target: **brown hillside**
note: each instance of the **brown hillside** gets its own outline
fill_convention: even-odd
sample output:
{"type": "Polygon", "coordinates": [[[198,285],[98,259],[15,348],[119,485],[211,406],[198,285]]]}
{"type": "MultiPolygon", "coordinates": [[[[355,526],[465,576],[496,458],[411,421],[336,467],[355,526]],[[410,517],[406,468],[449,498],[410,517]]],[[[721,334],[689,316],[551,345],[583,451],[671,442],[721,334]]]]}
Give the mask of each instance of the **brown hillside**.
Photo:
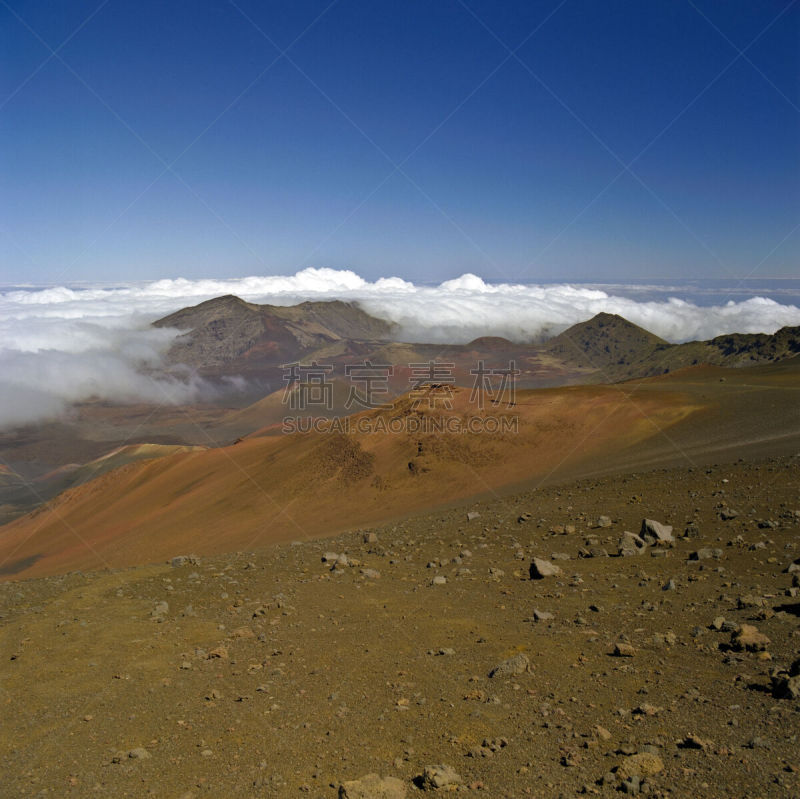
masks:
{"type": "MultiPolygon", "coordinates": [[[[230,447],[176,455],[126,466],[66,492],[44,507],[0,529],[0,560],[12,574],[19,564],[19,576],[34,576],[108,565],[116,567],[161,559],[185,550],[207,553],[249,548],[276,541],[323,535],[521,483],[540,480],[625,450],[690,416],[701,407],[678,390],[650,390],[634,402],[614,387],[578,387],[553,390],[518,392],[516,406],[491,411],[497,418],[518,416],[519,433],[401,432],[301,433],[252,437],[230,447]]],[[[376,425],[409,421],[420,425],[448,414],[440,408],[415,410],[407,397],[391,411],[369,412],[356,417],[376,425]]],[[[452,419],[462,419],[471,414],[468,389],[455,389],[452,419]]]]}

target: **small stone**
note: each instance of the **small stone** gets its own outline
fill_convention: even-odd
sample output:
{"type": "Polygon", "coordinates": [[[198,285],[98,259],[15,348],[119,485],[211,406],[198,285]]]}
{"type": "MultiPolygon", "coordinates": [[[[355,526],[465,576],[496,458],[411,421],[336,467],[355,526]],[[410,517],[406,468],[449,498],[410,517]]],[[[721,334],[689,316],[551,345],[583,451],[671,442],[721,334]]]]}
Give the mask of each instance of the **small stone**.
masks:
{"type": "Polygon", "coordinates": [[[600,528],[607,528],[612,526],[612,521],[610,517],[605,515],[601,515],[597,520],[595,527],[600,528]]]}
{"type": "Polygon", "coordinates": [[[442,575],[437,575],[431,579],[431,585],[443,585],[447,583],[446,577],[442,575]]]}
{"type": "Polygon", "coordinates": [[[373,544],[378,542],[378,538],[376,533],[371,531],[363,533],[363,542],[367,544],[373,544]]]}
{"type": "Polygon", "coordinates": [[[133,759],[150,759],[151,755],[146,749],[142,747],[138,747],[133,749],[128,752],[128,758],[133,759]]]}
{"type": "Polygon", "coordinates": [[[480,517],[480,513],[476,511],[469,511],[467,514],[467,521],[472,521],[479,518],[480,517]]]}
{"type": "Polygon", "coordinates": [[[541,611],[536,608],[533,612],[533,617],[536,622],[549,621],[554,619],[554,614],[546,611],[541,611]]]}

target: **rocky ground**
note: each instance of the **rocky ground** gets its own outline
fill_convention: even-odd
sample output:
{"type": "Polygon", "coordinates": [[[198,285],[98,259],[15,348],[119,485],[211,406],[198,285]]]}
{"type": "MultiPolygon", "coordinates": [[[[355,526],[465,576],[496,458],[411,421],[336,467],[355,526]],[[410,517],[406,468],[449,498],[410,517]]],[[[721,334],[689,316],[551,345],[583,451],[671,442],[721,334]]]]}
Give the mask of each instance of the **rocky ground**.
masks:
{"type": "Polygon", "coordinates": [[[339,537],[208,559],[178,558],[174,563],[0,584],[0,792],[1,796],[228,797],[390,797],[460,794],[499,797],[637,794],[680,797],[800,797],[800,679],[791,668],[800,655],[800,545],[800,457],[702,468],[665,470],[580,482],[469,505],[339,537]]]}

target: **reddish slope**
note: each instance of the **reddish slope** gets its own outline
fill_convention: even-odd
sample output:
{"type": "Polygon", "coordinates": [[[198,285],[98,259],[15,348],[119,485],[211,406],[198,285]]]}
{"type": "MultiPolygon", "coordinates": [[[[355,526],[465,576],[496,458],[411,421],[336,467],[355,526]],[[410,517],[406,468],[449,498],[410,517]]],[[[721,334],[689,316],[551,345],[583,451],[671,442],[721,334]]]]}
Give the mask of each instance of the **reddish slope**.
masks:
{"type": "MultiPolygon", "coordinates": [[[[519,416],[519,434],[317,433],[251,437],[231,447],[173,456],[125,466],[60,495],[51,504],[0,529],[0,562],[6,575],[31,576],[107,566],[118,567],[161,559],[183,552],[212,553],[253,548],[273,541],[325,535],[517,483],[545,478],[554,470],[570,469],[633,445],[686,417],[698,408],[676,391],[649,392],[632,403],[615,387],[579,387],[519,393],[516,407],[493,412],[498,416],[519,416]]],[[[392,411],[365,414],[355,419],[429,419],[442,415],[438,410],[415,413],[407,397],[392,411]]],[[[468,411],[468,391],[460,389],[454,399],[456,415],[468,411]]]]}

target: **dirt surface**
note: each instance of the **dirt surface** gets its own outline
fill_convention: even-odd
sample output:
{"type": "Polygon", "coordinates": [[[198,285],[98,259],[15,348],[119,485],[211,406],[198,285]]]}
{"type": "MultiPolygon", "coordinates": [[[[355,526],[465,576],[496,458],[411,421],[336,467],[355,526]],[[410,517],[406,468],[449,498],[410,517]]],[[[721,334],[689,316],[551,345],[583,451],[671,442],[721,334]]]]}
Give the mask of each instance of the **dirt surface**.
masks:
{"type": "Polygon", "coordinates": [[[0,793],[4,796],[335,797],[341,783],[371,774],[397,778],[391,793],[347,791],[346,796],[421,796],[425,767],[441,763],[443,787],[426,791],[494,797],[548,797],[625,792],[678,797],[790,797],[800,795],[800,699],[783,698],[769,671],[788,668],[800,654],[800,603],[797,575],[785,571],[800,554],[800,457],[678,468],[573,482],[314,541],[280,544],[260,552],[0,584],[0,793]],[[623,531],[639,532],[644,517],[673,526],[676,543],[649,546],[638,555],[616,556],[623,531]],[[554,576],[530,579],[534,556],[563,570],[554,576]]]}

